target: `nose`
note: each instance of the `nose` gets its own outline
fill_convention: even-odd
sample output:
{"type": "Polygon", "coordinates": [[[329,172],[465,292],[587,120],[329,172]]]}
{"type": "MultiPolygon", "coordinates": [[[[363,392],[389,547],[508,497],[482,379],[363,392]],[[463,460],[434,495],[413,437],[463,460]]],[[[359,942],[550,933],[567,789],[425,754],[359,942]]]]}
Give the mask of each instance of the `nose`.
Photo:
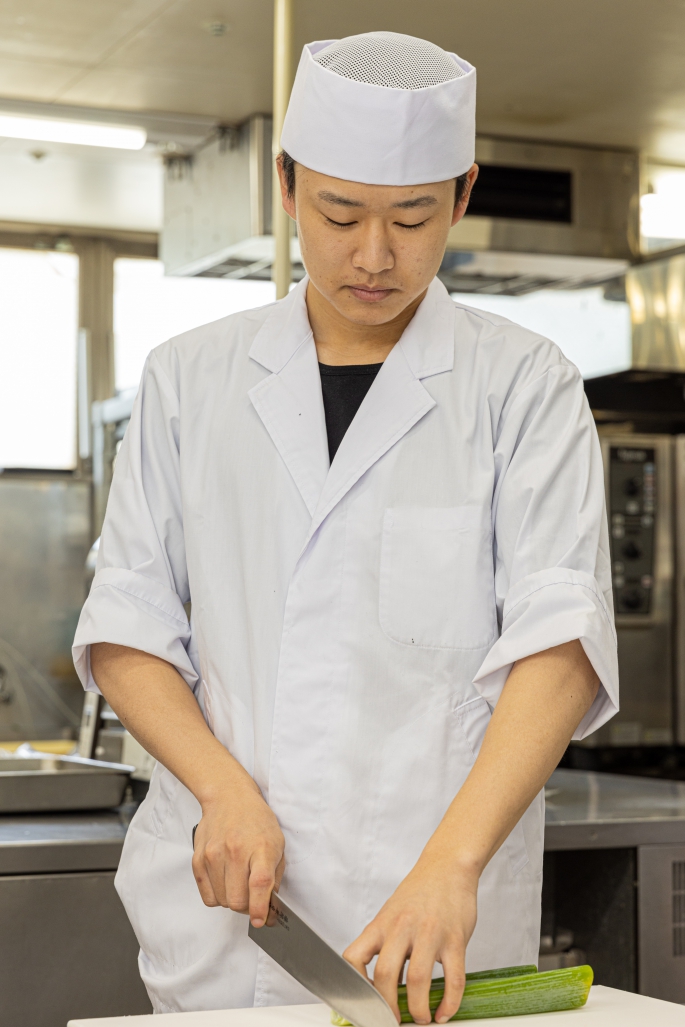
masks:
{"type": "Polygon", "coordinates": [[[362,231],[357,238],[357,246],[352,258],[353,266],[357,269],[362,270],[369,274],[376,275],[384,271],[390,270],[394,267],[395,259],[390,244],[388,234],[382,221],[371,218],[362,227],[362,231]]]}

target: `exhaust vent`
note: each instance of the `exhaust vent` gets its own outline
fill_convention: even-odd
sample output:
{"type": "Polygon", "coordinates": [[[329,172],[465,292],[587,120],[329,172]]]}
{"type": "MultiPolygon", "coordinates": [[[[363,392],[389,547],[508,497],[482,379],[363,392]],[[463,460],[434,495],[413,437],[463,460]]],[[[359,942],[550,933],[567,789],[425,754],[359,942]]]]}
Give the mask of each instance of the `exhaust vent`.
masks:
{"type": "Polygon", "coordinates": [[[469,216],[555,222],[566,224],[572,224],[572,172],[564,170],[543,170],[531,168],[483,164],[480,168],[478,178],[473,189],[469,205],[469,216]]]}

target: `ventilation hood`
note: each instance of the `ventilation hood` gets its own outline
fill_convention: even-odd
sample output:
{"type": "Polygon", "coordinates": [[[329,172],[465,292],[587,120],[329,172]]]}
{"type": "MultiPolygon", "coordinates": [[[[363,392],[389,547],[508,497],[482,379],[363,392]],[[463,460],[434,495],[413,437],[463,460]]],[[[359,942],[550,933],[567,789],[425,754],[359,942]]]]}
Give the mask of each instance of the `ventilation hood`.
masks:
{"type": "Polygon", "coordinates": [[[632,346],[624,369],[586,382],[586,392],[598,422],[619,423],[644,431],[685,432],[685,252],[673,252],[668,256],[648,259],[630,268],[625,277],[626,295],[630,306],[632,326],[632,346]]]}
{"type": "MultiPolygon", "coordinates": [[[[574,147],[478,137],[476,152],[481,174],[473,192],[467,216],[451,231],[439,276],[451,291],[520,294],[544,288],[575,288],[611,280],[624,273],[634,255],[638,237],[639,162],[635,152],[574,147]]],[[[169,161],[166,179],[164,221],[160,249],[168,274],[270,279],[274,248],[271,232],[271,118],[256,115],[241,127],[213,137],[192,155],[169,161]]],[[[304,274],[297,239],[292,240],[293,279],[297,280],[304,274]]]]}

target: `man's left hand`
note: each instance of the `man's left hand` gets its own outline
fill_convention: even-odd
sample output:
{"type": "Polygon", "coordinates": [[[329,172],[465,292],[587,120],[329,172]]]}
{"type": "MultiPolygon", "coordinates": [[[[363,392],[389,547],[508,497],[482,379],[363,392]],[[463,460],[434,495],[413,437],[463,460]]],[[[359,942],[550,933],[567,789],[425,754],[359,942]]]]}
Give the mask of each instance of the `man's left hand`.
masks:
{"type": "Polygon", "coordinates": [[[343,955],[362,973],[376,954],[378,958],[373,982],[398,1016],[397,987],[408,958],[407,985],[409,1011],[418,1024],[430,1023],[429,990],[434,962],[442,962],[446,985],[443,999],[434,1016],[437,1023],[445,1023],[459,1008],[465,982],[465,951],[476,924],[477,884],[482,872],[551,775],[577,727],[592,706],[599,690],[599,680],[578,639],[523,658],[514,664],[493,713],[475,763],[417,863],[369,925],[343,955]]]}
{"type": "Polygon", "coordinates": [[[445,980],[444,996],[435,1014],[436,1023],[446,1023],[458,1010],[465,984],[465,951],[476,922],[477,872],[456,871],[453,862],[440,854],[424,852],[420,860],[363,932],[344,952],[344,957],[366,977],[366,966],[378,954],[373,983],[399,1018],[397,991],[407,958],[409,962],[406,978],[409,1011],[417,1024],[430,1024],[429,991],[435,962],[442,963],[445,980]]]}

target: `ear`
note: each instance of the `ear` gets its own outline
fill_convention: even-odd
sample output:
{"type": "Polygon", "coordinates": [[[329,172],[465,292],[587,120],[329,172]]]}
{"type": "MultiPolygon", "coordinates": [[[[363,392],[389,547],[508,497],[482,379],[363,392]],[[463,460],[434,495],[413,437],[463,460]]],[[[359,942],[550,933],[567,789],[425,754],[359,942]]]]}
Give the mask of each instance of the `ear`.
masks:
{"type": "Polygon", "coordinates": [[[276,160],[276,167],[279,178],[282,206],[286,213],[294,220],[296,220],[296,214],[295,199],[294,195],[289,196],[287,190],[287,183],[285,174],[282,163],[282,158],[279,156],[276,160]]]}
{"type": "Polygon", "coordinates": [[[453,226],[459,222],[466,212],[468,205],[472,188],[476,181],[479,171],[478,165],[474,163],[468,173],[467,182],[459,202],[454,207],[451,225],[453,226]]]}

